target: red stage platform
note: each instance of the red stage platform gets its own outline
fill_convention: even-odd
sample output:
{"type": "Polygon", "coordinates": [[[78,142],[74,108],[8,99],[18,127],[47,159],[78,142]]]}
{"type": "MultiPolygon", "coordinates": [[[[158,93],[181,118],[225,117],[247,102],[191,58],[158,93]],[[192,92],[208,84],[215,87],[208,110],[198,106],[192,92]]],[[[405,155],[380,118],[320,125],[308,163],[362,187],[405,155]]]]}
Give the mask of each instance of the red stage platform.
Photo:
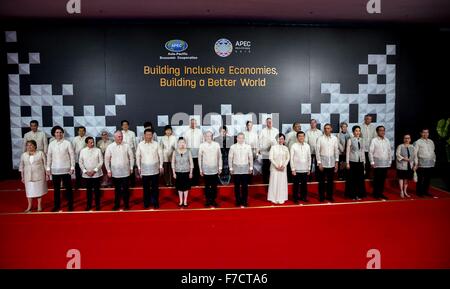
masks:
{"type": "MultiPolygon", "coordinates": [[[[350,201],[343,198],[344,182],[336,182],[335,204],[319,203],[317,199],[317,183],[309,183],[310,203],[295,206],[290,199],[286,204],[273,206],[267,200],[267,187],[263,185],[251,185],[248,208],[234,208],[233,185],[220,187],[218,201],[220,208],[203,208],[203,187],[195,187],[190,192],[188,209],[178,209],[177,204],[178,197],[172,188],[161,188],[161,210],[142,210],[142,189],[132,189],[131,210],[124,212],[112,212],[113,189],[103,189],[102,212],[84,212],[86,196],[83,189],[75,193],[75,212],[51,213],[53,201],[53,191],[46,195],[43,202],[45,211],[41,213],[22,213],[26,206],[26,199],[22,184],[16,180],[0,182],[0,229],[2,236],[0,243],[0,268],[66,268],[68,250],[77,249],[81,253],[81,268],[366,268],[368,260],[367,252],[372,249],[380,250],[382,268],[450,268],[450,193],[432,188],[433,198],[416,198],[413,184],[410,189],[412,199],[400,199],[396,181],[392,179],[387,181],[386,191],[389,201],[378,201],[370,197],[362,201],[350,201]]],[[[371,183],[367,182],[367,190],[371,193],[371,183]]]]}

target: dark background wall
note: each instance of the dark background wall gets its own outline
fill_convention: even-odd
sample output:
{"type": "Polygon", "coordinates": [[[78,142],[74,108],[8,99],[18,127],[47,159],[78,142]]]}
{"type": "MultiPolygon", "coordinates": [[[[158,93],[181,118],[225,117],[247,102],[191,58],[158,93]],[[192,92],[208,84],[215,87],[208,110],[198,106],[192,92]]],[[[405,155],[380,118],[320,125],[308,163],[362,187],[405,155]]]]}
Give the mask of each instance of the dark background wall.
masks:
{"type": "MultiPolygon", "coordinates": [[[[3,42],[0,47],[1,75],[0,116],[5,127],[2,144],[1,177],[8,177],[13,174],[11,156],[8,80],[7,74],[17,73],[16,68],[6,63],[6,52],[19,51],[19,62],[27,62],[28,52],[40,52],[40,64],[32,65],[30,75],[21,76],[21,94],[30,94],[30,84],[52,84],[53,94],[61,94],[61,84],[73,84],[74,96],[64,97],[64,105],[74,105],[74,116],[83,115],[83,105],[95,105],[96,115],[105,115],[104,105],[114,104],[114,94],[126,94],[126,106],[116,106],[116,116],[106,116],[106,126],[118,126],[121,119],[129,119],[133,129],[148,119],[157,125],[157,115],[172,115],[177,112],[192,114],[194,104],[203,104],[203,115],[209,112],[220,112],[220,104],[233,104],[233,112],[280,113],[280,123],[287,124],[297,120],[306,124],[312,114],[301,112],[301,103],[311,103],[312,113],[321,113],[319,104],[330,102],[330,94],[321,93],[321,83],[341,83],[341,93],[358,93],[358,84],[367,83],[367,76],[358,74],[358,65],[367,63],[368,54],[385,54],[387,44],[396,44],[396,55],[386,57],[389,63],[396,65],[396,85],[395,128],[396,144],[400,141],[402,132],[411,132],[416,139],[421,126],[432,127],[432,137],[436,138],[434,128],[438,119],[449,117],[447,105],[450,57],[450,32],[431,27],[385,27],[270,25],[229,25],[198,23],[178,25],[120,22],[96,22],[79,24],[50,22],[35,23],[1,23],[2,31],[12,30],[17,31],[18,41],[14,46],[3,42]],[[266,76],[268,83],[267,87],[253,88],[160,88],[158,77],[142,75],[142,65],[158,65],[174,66],[191,65],[204,65],[275,66],[280,74],[276,77],[266,76]],[[247,55],[233,54],[226,58],[219,58],[213,50],[214,42],[221,37],[233,40],[252,40],[251,53],[247,55]],[[199,57],[198,61],[161,61],[158,56],[167,54],[163,44],[170,39],[183,39],[189,44],[188,53],[199,57]]],[[[42,125],[52,126],[50,110],[45,110],[42,125]]],[[[329,118],[335,128],[341,120],[337,114],[329,118]]],[[[65,117],[65,126],[74,126],[73,118],[65,117]]],[[[160,135],[163,131],[158,126],[157,131],[160,135]]]]}

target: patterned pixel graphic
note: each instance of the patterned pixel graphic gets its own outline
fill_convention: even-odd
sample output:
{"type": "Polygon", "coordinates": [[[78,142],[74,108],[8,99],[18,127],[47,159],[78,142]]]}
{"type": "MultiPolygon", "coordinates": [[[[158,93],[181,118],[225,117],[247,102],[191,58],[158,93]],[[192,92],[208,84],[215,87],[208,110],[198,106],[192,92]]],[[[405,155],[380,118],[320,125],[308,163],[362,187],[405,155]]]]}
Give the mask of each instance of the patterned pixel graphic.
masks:
{"type": "MultiPolygon", "coordinates": [[[[321,83],[321,94],[330,94],[330,103],[320,103],[320,111],[312,111],[311,103],[301,103],[301,114],[310,114],[312,119],[316,119],[321,124],[338,122],[347,122],[350,130],[353,125],[362,124],[364,117],[367,113],[373,116],[374,125],[384,125],[386,129],[386,136],[390,141],[394,150],[395,128],[395,86],[396,68],[395,64],[387,64],[387,55],[396,55],[396,45],[387,44],[385,54],[369,54],[367,63],[359,64],[358,71],[360,75],[367,76],[367,83],[360,83],[358,86],[358,92],[353,94],[347,94],[341,93],[341,83],[321,83]]],[[[302,124],[302,128],[307,128],[310,124],[302,124]]]]}
{"type": "MultiPolygon", "coordinates": [[[[25,95],[21,94],[20,85],[20,79],[21,75],[31,75],[33,65],[40,64],[40,52],[32,52],[28,53],[28,63],[19,63],[19,57],[18,53],[12,52],[7,52],[7,65],[18,65],[18,74],[8,74],[10,110],[11,136],[13,168],[17,169],[20,161],[20,157],[22,153],[22,142],[23,140],[22,129],[29,127],[29,122],[33,119],[37,120],[42,126],[43,122],[43,108],[47,107],[52,109],[52,119],[48,122],[52,125],[39,127],[50,137],[51,133],[51,128],[57,124],[65,128],[65,137],[70,140],[74,137],[74,133],[75,127],[82,126],[86,126],[87,134],[95,137],[100,136],[101,131],[106,130],[110,133],[114,133],[116,126],[106,126],[106,116],[116,116],[116,106],[126,106],[126,94],[115,94],[115,103],[112,105],[105,105],[105,115],[96,115],[94,105],[83,105],[83,115],[74,115],[74,107],[71,105],[65,105],[63,100],[74,96],[74,88],[73,84],[63,84],[61,88],[62,95],[57,95],[53,94],[53,86],[50,84],[34,84],[30,85],[30,95],[25,95]],[[73,122],[73,126],[64,126],[64,118],[70,118],[73,122]],[[24,110],[31,111],[31,114],[23,115],[24,110]]],[[[16,31],[5,31],[5,40],[8,44],[17,42],[17,35],[16,31]]]]}

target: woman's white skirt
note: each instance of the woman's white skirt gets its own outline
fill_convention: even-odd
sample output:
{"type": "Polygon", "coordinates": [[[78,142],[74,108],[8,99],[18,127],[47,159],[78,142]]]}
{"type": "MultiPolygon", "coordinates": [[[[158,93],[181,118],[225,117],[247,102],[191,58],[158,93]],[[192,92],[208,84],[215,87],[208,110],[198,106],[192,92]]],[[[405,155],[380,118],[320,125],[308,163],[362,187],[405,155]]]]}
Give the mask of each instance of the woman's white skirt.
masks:
{"type": "Polygon", "coordinates": [[[288,183],[286,169],[282,171],[281,172],[272,168],[271,168],[270,172],[270,176],[268,194],[268,200],[274,203],[278,203],[281,204],[288,200],[288,183]]]}
{"type": "Polygon", "coordinates": [[[46,194],[47,194],[48,190],[47,185],[47,181],[45,180],[40,180],[42,181],[29,182],[25,182],[25,184],[26,194],[27,198],[33,198],[40,197],[46,194]]]}

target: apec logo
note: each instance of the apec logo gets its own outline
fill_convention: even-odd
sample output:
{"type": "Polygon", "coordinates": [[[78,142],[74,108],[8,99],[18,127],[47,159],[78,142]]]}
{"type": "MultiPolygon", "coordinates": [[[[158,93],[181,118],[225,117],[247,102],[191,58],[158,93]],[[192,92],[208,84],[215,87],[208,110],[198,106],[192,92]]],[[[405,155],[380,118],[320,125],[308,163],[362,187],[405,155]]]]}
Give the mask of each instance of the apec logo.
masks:
{"type": "Polygon", "coordinates": [[[167,51],[167,55],[160,55],[159,58],[161,60],[179,60],[183,61],[192,60],[198,60],[198,56],[189,55],[189,53],[185,51],[188,49],[188,45],[186,41],[178,39],[173,39],[168,41],[167,41],[164,46],[168,52],[167,51]]]}
{"type": "Polygon", "coordinates": [[[233,46],[230,40],[229,40],[225,38],[221,38],[215,42],[214,49],[215,52],[218,56],[223,57],[227,57],[231,54],[233,50],[233,46]]]}
{"type": "Polygon", "coordinates": [[[176,53],[179,53],[185,51],[188,47],[188,43],[182,40],[175,39],[166,42],[165,47],[168,51],[176,53]]]}

